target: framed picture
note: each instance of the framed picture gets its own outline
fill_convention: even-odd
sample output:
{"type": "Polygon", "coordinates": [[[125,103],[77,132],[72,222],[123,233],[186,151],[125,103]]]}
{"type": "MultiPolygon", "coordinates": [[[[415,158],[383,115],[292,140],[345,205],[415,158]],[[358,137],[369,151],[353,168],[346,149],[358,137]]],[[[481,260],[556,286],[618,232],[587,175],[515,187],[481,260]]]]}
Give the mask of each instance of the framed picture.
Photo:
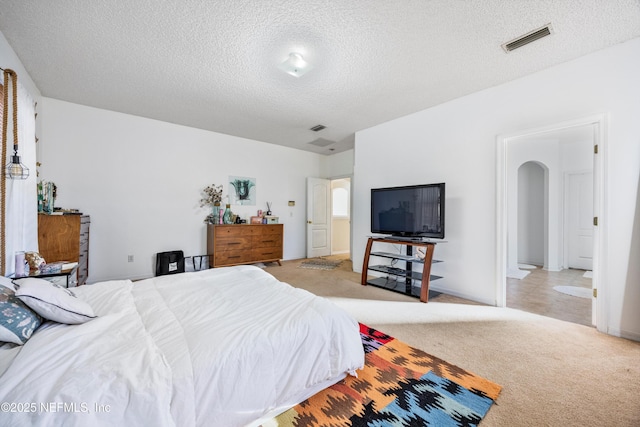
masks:
{"type": "Polygon", "coordinates": [[[256,206],[256,179],[254,178],[231,176],[229,178],[229,187],[230,203],[238,205],[252,206],[256,206]]]}

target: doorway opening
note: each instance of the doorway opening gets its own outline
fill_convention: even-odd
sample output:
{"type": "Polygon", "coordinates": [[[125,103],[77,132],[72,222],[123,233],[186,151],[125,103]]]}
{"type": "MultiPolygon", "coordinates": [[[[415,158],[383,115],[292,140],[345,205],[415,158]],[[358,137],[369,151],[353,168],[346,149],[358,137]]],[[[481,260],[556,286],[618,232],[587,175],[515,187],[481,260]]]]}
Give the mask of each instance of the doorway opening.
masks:
{"type": "Polygon", "coordinates": [[[592,288],[598,288],[598,262],[600,251],[598,227],[593,227],[593,218],[599,216],[602,224],[601,200],[604,176],[604,165],[598,155],[594,155],[594,146],[600,146],[600,154],[605,150],[604,132],[605,116],[595,116],[498,138],[498,272],[499,276],[498,305],[506,306],[588,325],[604,324],[604,306],[596,301],[592,288]]]}
{"type": "Polygon", "coordinates": [[[350,258],[351,248],[351,223],[350,219],[351,211],[351,178],[331,179],[331,255],[344,255],[350,258]]]}
{"type": "Polygon", "coordinates": [[[328,179],[307,177],[307,245],[306,258],[313,258],[329,256],[336,256],[347,259],[351,259],[351,250],[352,234],[350,217],[352,209],[352,178],[348,177],[328,179]]]}
{"type": "MultiPolygon", "coordinates": [[[[592,265],[586,262],[592,259],[592,242],[585,242],[580,253],[583,257],[578,263],[570,257],[564,257],[556,272],[548,267],[557,264],[548,255],[561,252],[548,249],[550,245],[560,241],[554,238],[547,238],[550,223],[560,222],[564,212],[564,218],[593,217],[592,186],[584,185],[591,193],[585,194],[576,187],[571,177],[584,175],[572,172],[564,173],[563,199],[574,201],[583,197],[585,203],[564,204],[558,208],[549,202],[549,186],[554,186],[553,171],[540,161],[527,161],[517,168],[517,265],[507,272],[507,307],[513,308],[588,326],[592,326],[591,294],[592,280],[586,273],[591,271],[592,265]]],[[[593,161],[589,159],[592,143],[588,128],[585,132],[572,131],[571,135],[554,132],[544,138],[558,138],[558,146],[573,145],[557,152],[564,151],[572,160],[583,156],[588,164],[593,161]]],[[[565,221],[564,234],[565,245],[571,248],[571,253],[575,253],[574,225],[580,221],[565,221]],[[567,241],[574,242],[567,245],[567,241]]],[[[573,170],[574,164],[560,161],[560,168],[573,170]]]]}

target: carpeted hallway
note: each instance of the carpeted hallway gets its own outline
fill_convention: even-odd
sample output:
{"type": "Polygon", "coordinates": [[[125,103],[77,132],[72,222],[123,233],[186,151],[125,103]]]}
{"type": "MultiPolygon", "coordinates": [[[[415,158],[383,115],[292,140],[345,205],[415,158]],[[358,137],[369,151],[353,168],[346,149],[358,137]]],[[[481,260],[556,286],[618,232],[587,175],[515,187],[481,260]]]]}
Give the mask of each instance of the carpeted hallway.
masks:
{"type": "Polygon", "coordinates": [[[359,321],[398,338],[433,355],[471,371],[503,386],[501,394],[480,425],[487,426],[640,426],[640,343],[601,334],[593,328],[507,308],[490,307],[442,294],[423,304],[412,298],[370,286],[360,286],[360,274],[353,272],[350,261],[345,260],[334,270],[300,269],[301,260],[284,261],[282,266],[270,263],[265,269],[281,280],[329,299],[349,312],[359,321]]]}

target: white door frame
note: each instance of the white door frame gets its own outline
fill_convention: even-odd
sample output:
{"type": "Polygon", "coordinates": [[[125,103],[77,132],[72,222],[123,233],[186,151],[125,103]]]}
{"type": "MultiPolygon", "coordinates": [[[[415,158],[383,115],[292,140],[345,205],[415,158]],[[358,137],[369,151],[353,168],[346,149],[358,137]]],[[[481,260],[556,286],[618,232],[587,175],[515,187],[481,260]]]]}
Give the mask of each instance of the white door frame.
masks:
{"type": "Polygon", "coordinates": [[[597,289],[598,295],[593,306],[593,319],[598,330],[607,333],[608,315],[606,300],[607,293],[605,277],[607,264],[607,255],[604,250],[604,243],[607,236],[606,188],[607,178],[607,164],[606,159],[608,148],[608,116],[604,114],[594,115],[545,126],[497,136],[496,205],[496,273],[497,278],[496,299],[497,306],[506,307],[507,236],[507,156],[509,143],[518,138],[531,135],[587,125],[595,125],[594,143],[598,146],[598,154],[594,156],[594,216],[598,218],[598,226],[594,228],[593,277],[593,288],[597,289]]]}

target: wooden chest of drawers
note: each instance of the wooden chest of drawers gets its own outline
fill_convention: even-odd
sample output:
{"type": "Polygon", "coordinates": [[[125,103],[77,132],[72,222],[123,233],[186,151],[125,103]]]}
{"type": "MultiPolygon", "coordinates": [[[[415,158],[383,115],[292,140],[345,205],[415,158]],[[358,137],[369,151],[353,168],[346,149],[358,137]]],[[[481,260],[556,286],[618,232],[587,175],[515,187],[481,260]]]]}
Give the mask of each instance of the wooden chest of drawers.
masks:
{"type": "Polygon", "coordinates": [[[283,224],[241,224],[219,225],[208,224],[207,229],[207,253],[213,256],[213,267],[228,266],[242,264],[249,264],[261,262],[280,262],[283,255],[283,224]]]}
{"type": "Polygon", "coordinates": [[[90,225],[90,217],[87,215],[54,215],[38,214],[38,238],[39,252],[43,257],[47,263],[62,261],[71,262],[78,262],[77,275],[77,282],[78,286],[86,282],[88,275],[89,231],[90,225]]]}

